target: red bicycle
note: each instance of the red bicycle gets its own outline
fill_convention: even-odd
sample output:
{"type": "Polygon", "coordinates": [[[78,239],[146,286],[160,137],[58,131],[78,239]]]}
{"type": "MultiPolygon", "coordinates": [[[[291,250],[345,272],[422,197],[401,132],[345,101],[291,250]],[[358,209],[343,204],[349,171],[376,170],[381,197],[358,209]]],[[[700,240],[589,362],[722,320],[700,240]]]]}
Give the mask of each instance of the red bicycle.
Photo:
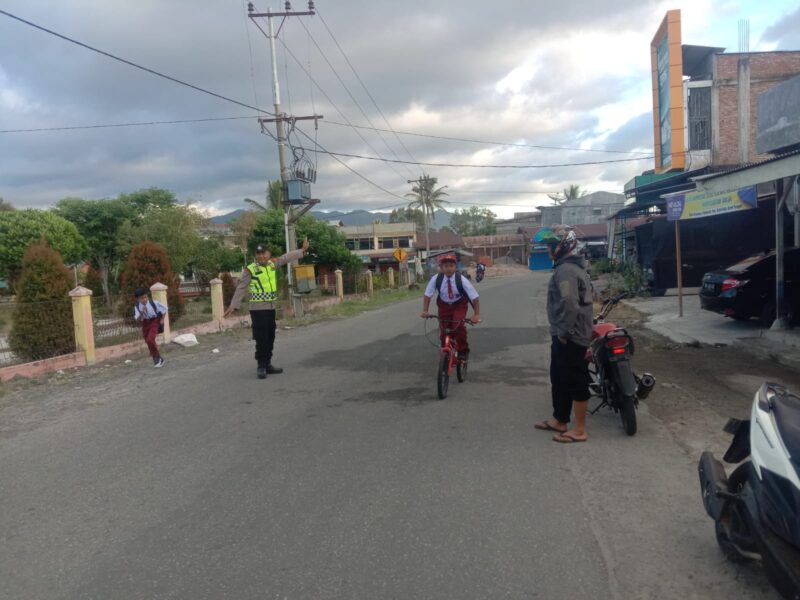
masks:
{"type": "Polygon", "coordinates": [[[459,357],[459,349],[455,338],[453,334],[457,329],[465,324],[474,325],[473,321],[469,318],[456,321],[442,319],[436,315],[428,315],[427,319],[437,319],[441,328],[445,334],[444,344],[440,347],[437,372],[437,385],[438,397],[442,399],[446,398],[448,392],[449,380],[454,368],[459,382],[464,382],[467,376],[468,360],[459,357]]]}

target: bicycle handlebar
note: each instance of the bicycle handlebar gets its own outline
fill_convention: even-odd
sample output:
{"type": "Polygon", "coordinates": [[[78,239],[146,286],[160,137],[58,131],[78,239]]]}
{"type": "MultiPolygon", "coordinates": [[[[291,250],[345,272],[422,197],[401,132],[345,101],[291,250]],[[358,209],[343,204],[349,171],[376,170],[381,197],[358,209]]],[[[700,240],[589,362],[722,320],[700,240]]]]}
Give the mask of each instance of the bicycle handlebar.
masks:
{"type": "Polygon", "coordinates": [[[444,323],[448,323],[457,324],[466,323],[472,325],[476,324],[471,318],[467,318],[459,320],[455,320],[443,319],[436,315],[429,315],[423,318],[428,319],[436,319],[444,323]]]}

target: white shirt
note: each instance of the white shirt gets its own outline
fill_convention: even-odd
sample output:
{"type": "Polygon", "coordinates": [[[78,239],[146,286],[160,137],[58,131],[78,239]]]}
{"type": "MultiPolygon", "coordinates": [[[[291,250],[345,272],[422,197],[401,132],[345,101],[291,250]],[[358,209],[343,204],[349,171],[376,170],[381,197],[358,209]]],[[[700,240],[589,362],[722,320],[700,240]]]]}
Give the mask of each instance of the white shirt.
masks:
{"type": "MultiPolygon", "coordinates": [[[[442,279],[442,283],[439,292],[439,298],[444,302],[450,304],[457,302],[462,299],[455,281],[455,273],[449,277],[445,275],[442,279]],[[448,280],[450,281],[453,297],[450,298],[448,292],[448,280]]],[[[463,288],[470,301],[473,301],[479,297],[479,295],[472,284],[470,280],[463,276],[461,278],[463,288]]],[[[436,281],[438,274],[432,277],[428,284],[424,295],[429,298],[433,297],[435,290],[436,281]]]]}
{"type": "Polygon", "coordinates": [[[153,301],[157,309],[157,314],[154,314],[153,308],[149,299],[144,308],[142,310],[141,304],[137,301],[134,308],[134,320],[147,320],[152,319],[167,313],[167,309],[164,305],[157,301],[153,301]]]}

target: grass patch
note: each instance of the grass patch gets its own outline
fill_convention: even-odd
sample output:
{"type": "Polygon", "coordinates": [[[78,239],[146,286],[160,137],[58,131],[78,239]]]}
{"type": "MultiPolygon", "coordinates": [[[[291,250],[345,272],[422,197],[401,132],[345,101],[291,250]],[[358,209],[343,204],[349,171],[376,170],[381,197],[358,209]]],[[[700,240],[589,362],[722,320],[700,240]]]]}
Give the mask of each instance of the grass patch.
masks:
{"type": "Polygon", "coordinates": [[[411,290],[407,288],[400,289],[387,289],[375,292],[372,296],[367,298],[347,299],[343,302],[324,309],[319,312],[311,314],[302,319],[289,318],[281,320],[281,326],[297,327],[327,320],[352,317],[367,311],[377,309],[390,304],[416,298],[421,299],[422,293],[419,289],[411,290]]]}

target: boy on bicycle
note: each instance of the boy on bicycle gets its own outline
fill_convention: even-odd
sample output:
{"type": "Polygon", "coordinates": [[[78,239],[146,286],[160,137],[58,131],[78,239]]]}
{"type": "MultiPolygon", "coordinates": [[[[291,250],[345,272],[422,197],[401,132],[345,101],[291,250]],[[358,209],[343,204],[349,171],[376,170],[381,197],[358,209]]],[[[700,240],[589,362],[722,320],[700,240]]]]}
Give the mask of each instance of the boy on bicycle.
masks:
{"type": "MultiPolygon", "coordinates": [[[[429,312],[430,303],[434,293],[438,292],[437,302],[438,314],[440,321],[440,343],[445,344],[445,328],[465,319],[468,311],[469,303],[473,306],[472,322],[476,324],[480,322],[480,306],[479,295],[470,281],[457,272],[457,260],[455,254],[449,253],[440,256],[438,260],[441,272],[431,278],[424,293],[422,319],[431,316],[429,312]]],[[[459,359],[464,360],[468,359],[469,349],[467,331],[465,323],[460,323],[452,333],[459,348],[459,359]]]]}

